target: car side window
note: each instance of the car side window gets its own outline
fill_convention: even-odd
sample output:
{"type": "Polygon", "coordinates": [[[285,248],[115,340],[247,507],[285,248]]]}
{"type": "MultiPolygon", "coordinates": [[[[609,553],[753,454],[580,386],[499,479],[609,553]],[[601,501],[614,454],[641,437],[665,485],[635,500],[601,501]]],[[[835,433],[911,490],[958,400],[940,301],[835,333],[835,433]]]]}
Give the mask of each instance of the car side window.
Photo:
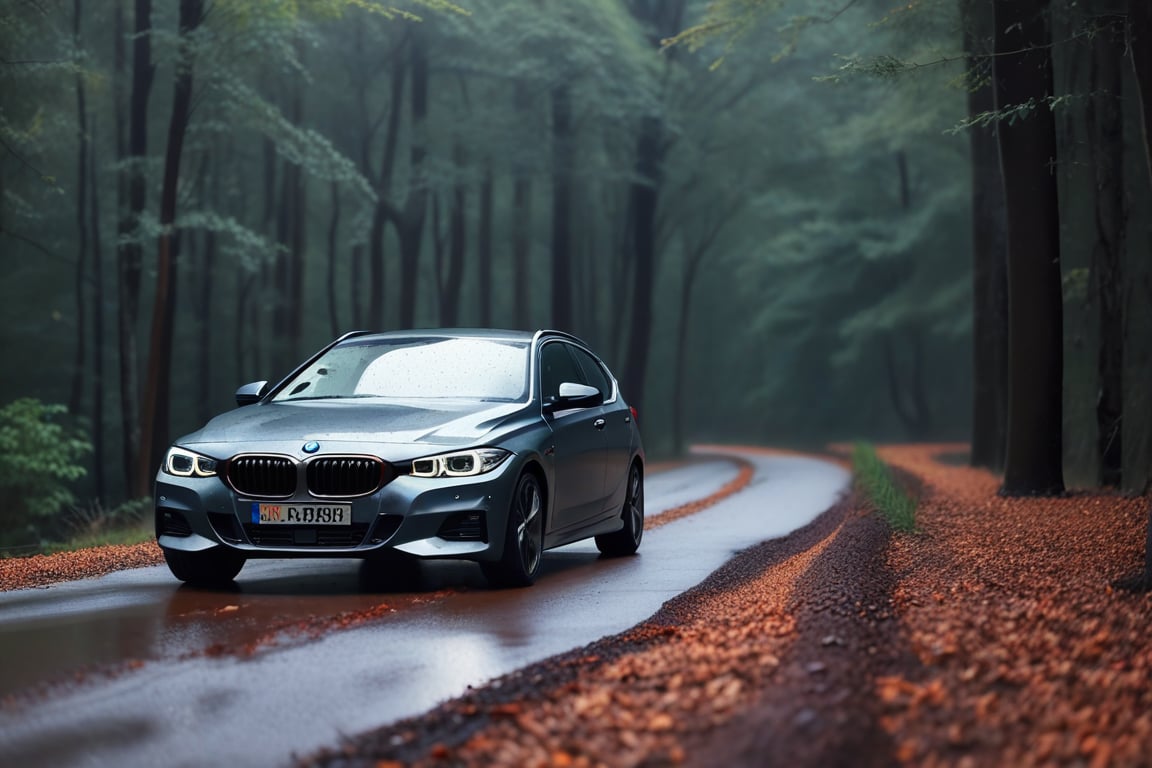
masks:
{"type": "Polygon", "coordinates": [[[571,350],[584,374],[581,381],[599,390],[605,401],[612,399],[613,389],[611,382],[600,363],[588,353],[579,348],[573,347],[571,350]]]}
{"type": "Polygon", "coordinates": [[[559,384],[566,382],[583,383],[584,379],[578,367],[569,350],[570,345],[558,342],[553,342],[544,345],[541,350],[541,384],[543,401],[547,402],[559,396],[559,384]]]}

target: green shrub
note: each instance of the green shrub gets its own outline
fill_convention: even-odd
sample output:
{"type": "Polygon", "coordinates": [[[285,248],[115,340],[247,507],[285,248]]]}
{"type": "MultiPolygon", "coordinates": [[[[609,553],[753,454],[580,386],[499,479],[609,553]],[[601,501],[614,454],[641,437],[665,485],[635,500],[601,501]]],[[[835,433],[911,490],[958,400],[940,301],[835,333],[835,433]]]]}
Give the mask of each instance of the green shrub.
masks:
{"type": "Polygon", "coordinates": [[[893,480],[890,469],[878,455],[873,446],[865,443],[858,443],[853,447],[852,462],[856,486],[877,511],[884,517],[895,530],[912,533],[916,528],[916,501],[893,480]]]}
{"type": "Polygon", "coordinates": [[[13,401],[0,410],[0,499],[0,543],[22,543],[37,542],[46,523],[57,523],[61,514],[75,502],[70,484],[86,475],[86,471],[80,462],[83,456],[92,450],[91,444],[81,432],[67,428],[56,419],[68,413],[64,405],[44,404],[30,397],[13,401]]]}

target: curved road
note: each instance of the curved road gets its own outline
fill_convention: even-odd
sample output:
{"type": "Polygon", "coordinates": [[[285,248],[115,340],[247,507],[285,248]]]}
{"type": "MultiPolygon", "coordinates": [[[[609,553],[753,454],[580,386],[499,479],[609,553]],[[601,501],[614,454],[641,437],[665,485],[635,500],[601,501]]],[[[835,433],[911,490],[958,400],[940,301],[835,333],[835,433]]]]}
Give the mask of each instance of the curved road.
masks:
{"type": "MultiPolygon", "coordinates": [[[[670,598],[696,585],[740,549],[795,530],[832,505],[848,483],[848,472],[832,464],[809,458],[729,451],[752,462],[755,472],[749,487],[712,507],[647,532],[638,557],[601,560],[590,541],[547,552],[542,577],[530,590],[488,591],[474,564],[426,563],[419,592],[390,595],[363,593],[355,560],[257,561],[247,564],[232,592],[205,592],[179,587],[163,566],[119,572],[101,578],[0,595],[0,765],[173,766],[285,764],[294,755],[337,743],[342,736],[416,714],[489,679],[639,624],[670,598]]],[[[653,474],[645,480],[648,516],[713,494],[738,473],[734,463],[715,458],[653,474]]]]}

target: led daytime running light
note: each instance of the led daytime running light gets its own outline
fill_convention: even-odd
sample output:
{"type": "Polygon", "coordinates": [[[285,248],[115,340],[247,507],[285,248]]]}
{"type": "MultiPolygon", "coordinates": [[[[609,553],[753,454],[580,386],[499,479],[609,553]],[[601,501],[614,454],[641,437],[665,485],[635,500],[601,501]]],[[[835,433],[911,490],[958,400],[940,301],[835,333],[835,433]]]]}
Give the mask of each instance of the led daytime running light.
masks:
{"type": "Polygon", "coordinates": [[[185,450],[173,447],[169,450],[163,465],[163,469],[166,473],[181,477],[211,477],[217,475],[217,461],[213,459],[185,450]]]}
{"type": "Polygon", "coordinates": [[[417,459],[412,462],[411,475],[418,477],[432,478],[443,477],[471,477],[491,471],[500,465],[510,453],[502,449],[485,448],[417,459]]]}

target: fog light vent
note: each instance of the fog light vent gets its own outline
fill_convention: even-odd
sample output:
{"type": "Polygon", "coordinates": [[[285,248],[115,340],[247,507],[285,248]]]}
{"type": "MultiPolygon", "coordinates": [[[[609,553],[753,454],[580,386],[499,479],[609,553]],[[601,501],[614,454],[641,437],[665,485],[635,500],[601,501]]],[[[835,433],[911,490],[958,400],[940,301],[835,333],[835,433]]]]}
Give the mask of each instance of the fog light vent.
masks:
{"type": "Polygon", "coordinates": [[[178,511],[167,509],[157,509],[157,529],[158,535],[167,535],[179,537],[185,537],[190,536],[193,532],[191,527],[184,515],[178,511]]]}
{"type": "Polygon", "coordinates": [[[442,524],[437,535],[443,539],[451,541],[474,541],[487,542],[487,528],[484,513],[479,511],[471,511],[452,515],[442,524]]]}

